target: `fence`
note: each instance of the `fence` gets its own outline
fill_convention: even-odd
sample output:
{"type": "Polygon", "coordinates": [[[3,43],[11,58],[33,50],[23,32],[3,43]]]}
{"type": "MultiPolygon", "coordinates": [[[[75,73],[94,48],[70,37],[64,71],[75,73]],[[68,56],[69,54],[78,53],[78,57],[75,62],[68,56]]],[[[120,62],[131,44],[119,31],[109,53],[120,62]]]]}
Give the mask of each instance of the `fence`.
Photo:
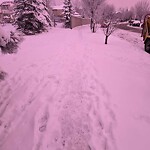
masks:
{"type": "Polygon", "coordinates": [[[84,25],[89,24],[90,24],[90,19],[88,18],[83,18],[80,16],[76,16],[72,15],[71,18],[71,28],[75,28],[75,27],[84,25]]]}

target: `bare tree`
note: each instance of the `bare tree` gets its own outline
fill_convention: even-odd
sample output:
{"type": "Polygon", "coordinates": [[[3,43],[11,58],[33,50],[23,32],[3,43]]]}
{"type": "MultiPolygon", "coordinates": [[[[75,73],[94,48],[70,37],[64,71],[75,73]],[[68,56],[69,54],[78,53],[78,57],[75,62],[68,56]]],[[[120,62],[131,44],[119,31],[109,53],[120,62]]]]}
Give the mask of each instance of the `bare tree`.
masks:
{"type": "Polygon", "coordinates": [[[136,18],[135,17],[135,10],[134,6],[130,8],[130,12],[132,15],[132,19],[136,18]]]}
{"type": "Polygon", "coordinates": [[[135,15],[134,14],[134,9],[132,6],[130,9],[126,8],[120,8],[118,12],[118,19],[123,22],[123,21],[127,21],[133,19],[135,15]]]}
{"type": "Polygon", "coordinates": [[[105,1],[106,0],[82,0],[82,3],[84,11],[87,16],[91,18],[90,29],[91,29],[93,33],[97,31],[95,29],[96,21],[96,17],[100,7],[105,1]]]}
{"type": "Polygon", "coordinates": [[[115,13],[115,9],[113,5],[110,5],[106,4],[103,8],[102,18],[106,25],[105,29],[104,27],[103,29],[105,36],[105,44],[109,43],[108,42],[108,37],[114,32],[116,28],[115,29],[116,22],[115,13]]]}
{"type": "Polygon", "coordinates": [[[74,10],[78,13],[83,17],[85,16],[84,11],[83,9],[81,0],[76,0],[72,2],[72,4],[74,8],[74,10]]]}
{"type": "Polygon", "coordinates": [[[150,3],[146,0],[143,1],[144,0],[141,0],[141,1],[137,2],[135,6],[135,12],[137,19],[141,20],[140,21],[141,23],[141,21],[144,15],[145,16],[149,11],[150,13],[150,3]]]}
{"type": "Polygon", "coordinates": [[[109,43],[108,42],[108,37],[115,31],[116,27],[114,26],[117,24],[112,21],[110,21],[107,23],[107,27],[103,29],[105,36],[105,44],[109,43]]]}
{"type": "Polygon", "coordinates": [[[102,13],[101,17],[102,21],[106,21],[114,19],[115,12],[115,8],[114,5],[105,4],[105,6],[104,4],[101,12],[102,13]]]}

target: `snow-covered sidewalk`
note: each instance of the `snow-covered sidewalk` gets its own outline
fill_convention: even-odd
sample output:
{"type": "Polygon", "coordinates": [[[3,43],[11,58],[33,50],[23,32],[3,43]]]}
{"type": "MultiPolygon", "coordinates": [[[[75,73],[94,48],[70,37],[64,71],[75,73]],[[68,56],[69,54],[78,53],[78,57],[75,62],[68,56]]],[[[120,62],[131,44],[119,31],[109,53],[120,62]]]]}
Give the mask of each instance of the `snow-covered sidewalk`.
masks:
{"type": "Polygon", "coordinates": [[[56,28],[52,29],[47,33],[40,35],[26,37],[17,54],[13,55],[0,55],[0,62],[1,66],[9,75],[6,80],[0,83],[0,150],[101,150],[150,150],[150,145],[149,141],[150,135],[150,88],[150,82],[149,78],[150,74],[150,56],[132,43],[126,41],[115,36],[111,36],[106,46],[104,43],[104,34],[100,31],[92,35],[88,26],[76,28],[72,30],[56,28]]]}

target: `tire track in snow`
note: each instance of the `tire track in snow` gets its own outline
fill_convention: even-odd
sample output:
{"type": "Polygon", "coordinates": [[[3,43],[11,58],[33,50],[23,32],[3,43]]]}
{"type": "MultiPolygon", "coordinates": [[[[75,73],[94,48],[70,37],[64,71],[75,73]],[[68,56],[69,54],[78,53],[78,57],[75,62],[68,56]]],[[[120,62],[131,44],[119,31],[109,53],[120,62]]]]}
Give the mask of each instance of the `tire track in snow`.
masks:
{"type": "MultiPolygon", "coordinates": [[[[1,100],[7,99],[6,100],[3,104],[3,106],[6,109],[1,109],[2,107],[0,107],[0,111],[3,113],[0,117],[0,136],[2,139],[0,143],[0,145],[4,144],[6,142],[5,138],[9,139],[8,135],[11,135],[13,132],[18,126],[24,117],[30,120],[28,121],[31,122],[35,114],[36,110],[40,103],[42,106],[42,101],[47,101],[47,99],[52,99],[52,98],[56,91],[59,84],[58,76],[59,76],[58,72],[60,72],[53,67],[58,65],[61,66],[61,62],[59,65],[59,57],[61,56],[59,50],[57,54],[56,52],[56,59],[55,56],[53,61],[49,60],[36,62],[33,64],[24,66],[19,69],[14,76],[10,77],[9,76],[8,82],[3,85],[7,87],[9,87],[12,91],[7,95],[9,96],[5,98],[6,93],[3,89],[3,96],[1,96],[1,100]],[[5,131],[4,127],[5,129],[5,124],[9,124],[7,123],[11,124],[11,130],[7,128],[5,131]],[[51,71],[48,72],[46,71],[50,69],[55,74],[51,74],[51,71]],[[29,114],[31,110],[32,115],[28,117],[28,112],[29,114]],[[19,103],[15,100],[15,96],[18,100],[20,99],[19,103]],[[43,90],[47,89],[46,90],[43,94],[43,90]],[[8,107],[7,106],[9,105],[9,109],[7,109],[8,107]],[[37,107],[36,105],[36,103],[38,103],[37,107]],[[33,107],[33,110],[30,109],[33,107]],[[30,89],[30,85],[32,85],[31,87],[30,89]],[[35,108],[32,106],[36,106],[35,108]],[[55,63],[56,60],[56,65],[55,63]],[[11,97],[13,96],[14,98],[11,97]],[[12,114],[10,113],[13,112],[12,114]]],[[[35,140],[34,144],[35,148],[37,143],[39,146],[39,140],[35,140]]],[[[6,143],[5,146],[1,148],[4,149],[10,149],[10,147],[8,148],[6,143]]],[[[35,129],[34,136],[38,136],[38,131],[37,134],[35,129]]],[[[35,120],[35,125],[37,122],[35,118],[35,120]]],[[[10,140],[6,140],[10,142],[11,142],[11,138],[10,140]]],[[[22,123],[21,126],[25,126],[22,123]]],[[[21,133],[23,131],[19,131],[21,135],[21,133]]],[[[36,118],[38,118],[37,116],[36,114],[36,118]]],[[[43,111],[45,111],[44,108],[43,111]]],[[[48,101],[47,104],[49,103],[48,101]]]]}
{"type": "MultiPolygon", "coordinates": [[[[45,88],[49,85],[50,85],[48,91],[50,92],[46,91],[49,95],[53,95],[54,94],[56,89],[59,82],[55,76],[51,75],[45,75],[43,78],[43,73],[41,69],[42,65],[39,67],[33,68],[33,66],[25,66],[24,68],[20,69],[18,73],[13,78],[7,79],[10,81],[7,81],[3,82],[2,91],[3,95],[1,95],[1,101],[3,102],[0,107],[1,116],[0,117],[0,123],[1,121],[0,128],[0,138],[1,140],[0,145],[4,143],[6,138],[8,138],[8,136],[18,125],[24,117],[23,117],[33,105],[33,101],[35,105],[36,102],[41,103],[43,103],[38,100],[41,95],[43,95],[43,88],[45,88]],[[17,84],[18,78],[20,79],[20,83],[17,84]],[[27,75],[23,78],[22,78],[26,72],[27,75]],[[40,72],[41,74],[37,79],[37,73],[39,76],[40,72]],[[8,89],[12,89],[8,94],[8,89]],[[9,95],[5,98],[6,93],[9,95]],[[7,109],[7,106],[9,106],[9,109],[7,109]],[[11,85],[13,85],[13,90],[11,85]],[[15,83],[15,87],[14,84],[14,82],[15,83]],[[31,87],[29,86],[32,85],[31,87]],[[16,100],[17,97],[17,102],[16,100]]],[[[43,98],[44,97],[46,96],[45,92],[43,98]]],[[[41,130],[43,130],[42,128],[41,126],[41,130]]],[[[33,115],[34,114],[30,115],[33,116],[33,115]]]]}

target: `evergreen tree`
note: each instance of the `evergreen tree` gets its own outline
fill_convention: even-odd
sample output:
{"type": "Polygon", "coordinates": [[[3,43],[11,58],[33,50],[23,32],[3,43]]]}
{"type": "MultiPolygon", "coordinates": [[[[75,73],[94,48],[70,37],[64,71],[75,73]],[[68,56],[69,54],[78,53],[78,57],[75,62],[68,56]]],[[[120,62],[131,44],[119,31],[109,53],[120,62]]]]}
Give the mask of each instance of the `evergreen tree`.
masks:
{"type": "Polygon", "coordinates": [[[17,25],[17,29],[21,30],[24,33],[28,35],[33,34],[40,33],[46,30],[48,26],[51,26],[51,21],[50,16],[48,12],[48,10],[45,3],[44,4],[43,0],[14,0],[15,4],[16,4],[15,13],[15,24],[17,25]]]}
{"type": "Polygon", "coordinates": [[[65,0],[64,3],[64,12],[65,24],[65,28],[71,28],[71,21],[72,7],[71,0],[65,0]]]}

